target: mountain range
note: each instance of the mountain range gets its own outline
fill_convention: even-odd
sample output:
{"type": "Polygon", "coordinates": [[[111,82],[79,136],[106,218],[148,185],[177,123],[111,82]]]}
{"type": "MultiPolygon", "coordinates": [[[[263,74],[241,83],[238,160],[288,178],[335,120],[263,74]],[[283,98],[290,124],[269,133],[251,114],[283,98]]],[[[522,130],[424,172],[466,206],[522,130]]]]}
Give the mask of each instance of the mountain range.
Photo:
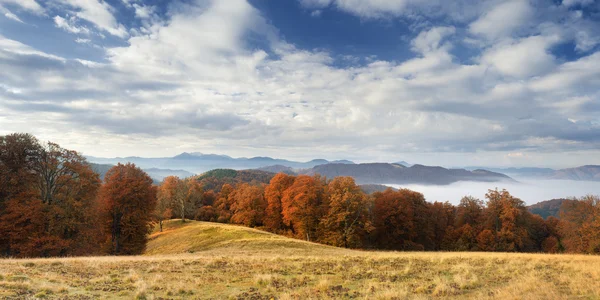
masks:
{"type": "Polygon", "coordinates": [[[255,169],[275,173],[283,172],[290,174],[320,174],[329,178],[337,176],[353,176],[358,183],[365,184],[377,183],[400,184],[412,183],[427,184],[448,184],[459,181],[491,181],[512,180],[511,177],[527,177],[539,179],[555,179],[600,181],[600,166],[589,165],[580,167],[557,170],[549,168],[503,168],[469,167],[462,169],[449,169],[418,164],[413,165],[403,161],[395,163],[365,163],[357,164],[348,160],[334,160],[316,159],[304,162],[273,158],[269,157],[235,158],[226,155],[194,153],[185,152],[172,157],[151,158],[137,157],[122,157],[110,158],[88,157],[90,162],[102,165],[131,162],[142,168],[158,181],[169,175],[175,175],[181,177],[187,177],[216,169],[233,169],[238,170],[255,169]]]}
{"type": "Polygon", "coordinates": [[[467,170],[484,169],[494,172],[506,174],[517,178],[522,177],[541,179],[571,180],[584,181],[600,181],[600,165],[585,165],[579,167],[562,169],[540,168],[531,167],[521,168],[500,168],[478,167],[466,167],[467,170]]]}
{"type": "Polygon", "coordinates": [[[91,162],[99,164],[113,164],[130,162],[135,164],[143,169],[151,168],[168,169],[179,169],[198,174],[211,170],[220,168],[239,169],[255,169],[268,166],[277,165],[281,165],[295,169],[304,169],[311,168],[318,165],[333,163],[342,164],[355,164],[352,161],[344,160],[329,161],[324,159],[316,159],[306,162],[302,162],[271,158],[271,157],[234,158],[225,155],[194,153],[189,153],[185,152],[173,157],[152,158],[134,157],[101,158],[88,156],[87,159],[91,162]]]}

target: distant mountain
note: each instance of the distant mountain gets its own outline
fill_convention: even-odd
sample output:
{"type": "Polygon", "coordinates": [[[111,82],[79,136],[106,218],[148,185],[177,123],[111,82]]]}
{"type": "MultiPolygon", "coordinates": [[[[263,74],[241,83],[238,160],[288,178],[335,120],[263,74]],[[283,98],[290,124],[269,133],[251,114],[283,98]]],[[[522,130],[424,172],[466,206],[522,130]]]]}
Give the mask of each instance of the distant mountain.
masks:
{"type": "MultiPolygon", "coordinates": [[[[366,194],[371,194],[377,192],[382,192],[392,187],[376,184],[362,184],[364,185],[359,185],[360,189],[366,194]]],[[[391,188],[394,190],[397,190],[393,188],[391,188]]]]}
{"type": "Polygon", "coordinates": [[[546,219],[551,216],[558,218],[560,213],[560,209],[564,201],[568,199],[553,199],[551,200],[544,201],[528,206],[527,208],[531,213],[540,215],[542,218],[546,219]]]}
{"type": "Polygon", "coordinates": [[[256,169],[258,170],[275,173],[284,173],[290,175],[294,175],[298,174],[291,168],[286,166],[280,165],[275,165],[271,166],[268,166],[256,169]]]}
{"type": "Polygon", "coordinates": [[[563,169],[555,171],[552,175],[549,176],[550,179],[581,180],[582,181],[600,181],[600,165],[587,165],[579,167],[563,169]]]}
{"type": "MultiPolygon", "coordinates": [[[[154,180],[155,184],[161,182],[165,177],[172,176],[177,176],[181,178],[185,178],[190,177],[195,175],[195,174],[182,170],[161,169],[155,168],[150,168],[146,169],[142,169],[154,180]]],[[[89,163],[93,171],[100,175],[100,179],[104,181],[105,174],[115,165],[109,164],[103,164],[89,163]]]]}
{"type": "Polygon", "coordinates": [[[506,174],[510,176],[521,177],[530,177],[538,179],[558,179],[565,180],[588,181],[600,181],[600,165],[586,165],[580,167],[561,169],[557,170],[549,168],[537,168],[533,167],[517,168],[499,168],[477,167],[467,167],[468,170],[483,169],[495,172],[506,174]]]}
{"type": "MultiPolygon", "coordinates": [[[[311,168],[318,165],[332,163],[324,159],[317,159],[306,162],[288,161],[290,160],[272,158],[270,157],[234,158],[225,155],[209,154],[203,154],[198,152],[190,153],[185,152],[173,157],[152,158],[132,157],[103,158],[95,157],[87,157],[90,162],[101,164],[113,164],[131,162],[144,169],[155,168],[177,170],[184,170],[196,174],[219,168],[236,169],[236,170],[253,169],[276,165],[280,165],[295,169],[304,169],[311,168]]],[[[346,164],[354,164],[351,161],[344,160],[335,162],[346,164]]]]}
{"type": "Polygon", "coordinates": [[[165,177],[172,176],[176,176],[180,178],[185,178],[190,177],[196,175],[192,173],[184,170],[159,169],[157,168],[150,168],[146,169],[143,169],[150,177],[158,181],[162,181],[165,177]]]}
{"type": "Polygon", "coordinates": [[[196,179],[202,184],[204,190],[214,190],[215,192],[219,192],[224,184],[235,185],[241,183],[247,183],[255,185],[264,184],[268,184],[275,175],[276,173],[258,170],[244,170],[222,169],[215,169],[199,175],[196,179]]]}
{"type": "Polygon", "coordinates": [[[328,178],[333,178],[339,176],[352,176],[358,184],[406,184],[410,183],[419,184],[444,185],[459,181],[473,181],[484,182],[509,181],[514,181],[513,179],[503,174],[492,172],[485,170],[476,170],[470,171],[462,169],[449,169],[433,166],[415,165],[408,167],[399,164],[379,163],[368,163],[364,164],[329,164],[316,166],[300,172],[308,175],[319,174],[328,178]]]}
{"type": "Polygon", "coordinates": [[[113,167],[113,165],[107,164],[101,164],[89,163],[89,164],[93,171],[99,175],[101,180],[104,180],[104,177],[108,170],[113,167]]]}
{"type": "Polygon", "coordinates": [[[537,177],[544,178],[549,176],[553,174],[556,170],[549,168],[537,168],[533,167],[515,168],[500,168],[478,167],[466,167],[467,170],[483,169],[494,172],[505,174],[510,176],[523,177],[537,177]]]}

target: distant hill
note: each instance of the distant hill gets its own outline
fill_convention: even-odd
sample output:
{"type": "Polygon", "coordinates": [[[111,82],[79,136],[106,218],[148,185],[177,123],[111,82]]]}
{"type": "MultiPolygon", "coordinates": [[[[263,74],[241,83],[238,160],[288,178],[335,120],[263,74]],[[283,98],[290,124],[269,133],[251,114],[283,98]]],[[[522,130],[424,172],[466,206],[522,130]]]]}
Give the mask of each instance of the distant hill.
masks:
{"type": "Polygon", "coordinates": [[[578,180],[585,181],[600,181],[600,165],[587,165],[579,167],[563,169],[555,171],[552,175],[549,176],[550,179],[578,180]]]}
{"type": "Polygon", "coordinates": [[[190,177],[195,175],[196,174],[183,170],[182,170],[160,169],[156,168],[150,168],[146,169],[143,169],[150,177],[156,180],[161,181],[166,177],[171,176],[176,176],[180,178],[185,178],[190,177]]]}
{"type": "Polygon", "coordinates": [[[215,192],[219,192],[224,184],[236,185],[240,183],[261,184],[268,184],[275,174],[276,173],[258,170],[244,170],[222,169],[216,169],[203,173],[196,178],[203,186],[204,190],[214,190],[215,192]]]}
{"type": "Polygon", "coordinates": [[[104,180],[105,175],[113,166],[114,165],[106,164],[101,164],[89,163],[93,171],[99,175],[101,180],[104,180]]]}
{"type": "Polygon", "coordinates": [[[539,215],[545,219],[551,216],[558,218],[559,217],[560,209],[564,201],[568,199],[553,199],[551,200],[544,201],[528,206],[527,208],[531,213],[539,215]]]}
{"type": "Polygon", "coordinates": [[[405,184],[409,183],[439,185],[444,185],[459,181],[476,181],[480,182],[515,181],[511,178],[503,174],[482,170],[447,169],[442,167],[433,166],[415,165],[408,167],[399,164],[379,163],[368,163],[364,164],[329,164],[316,166],[301,173],[310,175],[319,174],[331,178],[339,176],[352,176],[358,184],[405,184]]]}
{"type": "Polygon", "coordinates": [[[501,168],[479,167],[466,167],[467,170],[483,169],[494,172],[505,174],[510,176],[523,177],[533,177],[544,178],[552,175],[556,170],[549,168],[523,167],[525,168],[501,168]]]}
{"type": "MultiPolygon", "coordinates": [[[[161,169],[155,168],[150,168],[146,169],[142,169],[154,180],[155,184],[161,182],[165,177],[170,176],[177,176],[181,178],[185,178],[190,177],[195,175],[195,174],[182,170],[161,169]]],[[[104,180],[105,174],[115,165],[109,164],[103,164],[89,163],[93,171],[99,174],[101,180],[104,180]]]]}
{"type": "Polygon", "coordinates": [[[518,177],[530,177],[540,179],[556,179],[565,180],[588,181],[600,181],[600,165],[587,165],[579,167],[562,169],[557,170],[549,168],[537,168],[533,167],[517,168],[499,168],[477,167],[467,167],[466,169],[472,170],[477,168],[505,174],[518,177]]]}
{"type": "MultiPolygon", "coordinates": [[[[364,185],[359,185],[360,189],[366,194],[371,194],[377,192],[382,192],[386,190],[391,187],[383,185],[375,184],[362,184],[364,185]]],[[[394,190],[397,190],[393,188],[391,188],[394,190]]]]}
{"type": "Polygon", "coordinates": [[[258,170],[275,173],[284,173],[290,175],[296,175],[297,173],[291,168],[286,166],[280,165],[275,165],[271,166],[268,166],[256,169],[258,170]]]}
{"type": "MultiPolygon", "coordinates": [[[[311,168],[318,165],[332,163],[324,159],[316,159],[306,162],[293,161],[268,157],[234,158],[224,155],[195,153],[189,153],[185,152],[173,157],[152,158],[134,157],[101,158],[97,157],[87,157],[90,162],[101,164],[113,164],[131,162],[144,169],[154,168],[167,169],[178,169],[197,174],[215,169],[222,168],[241,170],[248,169],[255,169],[269,166],[278,165],[284,166],[295,169],[304,169],[311,168]]],[[[340,160],[335,163],[353,164],[353,162],[346,160],[340,160]]]]}

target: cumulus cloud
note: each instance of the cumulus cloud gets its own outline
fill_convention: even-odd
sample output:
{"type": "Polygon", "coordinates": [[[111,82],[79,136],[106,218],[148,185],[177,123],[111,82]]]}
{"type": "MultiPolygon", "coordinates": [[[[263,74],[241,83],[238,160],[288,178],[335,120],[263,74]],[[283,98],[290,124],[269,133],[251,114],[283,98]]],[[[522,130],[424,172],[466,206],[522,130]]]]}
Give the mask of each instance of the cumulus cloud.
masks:
{"type": "MultiPolygon", "coordinates": [[[[600,52],[590,53],[572,61],[563,61],[551,51],[557,44],[573,41],[572,30],[550,19],[543,28],[530,28],[525,17],[516,17],[494,29],[483,26],[490,20],[497,20],[507,11],[517,11],[521,4],[510,2],[486,3],[479,15],[467,21],[425,27],[412,35],[407,43],[413,55],[402,61],[375,59],[348,67],[336,65],[336,54],[324,49],[303,49],[286,41],[260,11],[243,0],[216,1],[170,5],[168,21],[149,18],[147,29],[127,38],[127,44],[106,48],[106,61],[97,62],[53,56],[11,39],[0,37],[0,80],[0,133],[33,129],[44,138],[60,139],[82,151],[99,151],[94,144],[96,137],[109,144],[119,144],[126,136],[132,146],[127,154],[164,153],[172,145],[184,144],[202,150],[208,146],[267,155],[311,156],[332,155],[363,159],[390,159],[399,153],[408,153],[415,159],[429,159],[434,163],[452,155],[466,159],[487,155],[501,159],[527,157],[533,152],[589,151],[591,158],[600,146],[600,126],[597,121],[600,79],[600,52]],[[467,59],[456,58],[455,51],[466,35],[474,40],[475,53],[467,59]],[[248,42],[248,35],[265,42],[260,47],[248,42]],[[439,158],[426,158],[426,153],[439,153],[439,158]]],[[[381,14],[394,15],[421,4],[408,1],[364,1],[353,9],[365,16],[381,14]]],[[[311,0],[302,4],[318,9],[343,8],[353,2],[341,0],[321,1],[311,0]]],[[[78,20],[56,16],[55,25],[75,33],[78,20]]],[[[118,29],[120,22],[105,22],[118,29]]],[[[138,1],[123,2],[132,6],[138,1]]]]}
{"type": "Polygon", "coordinates": [[[531,20],[534,12],[534,9],[530,6],[528,1],[517,0],[503,2],[489,10],[474,22],[470,24],[469,29],[472,33],[482,35],[490,39],[498,39],[513,34],[514,31],[518,29],[531,20]]]}

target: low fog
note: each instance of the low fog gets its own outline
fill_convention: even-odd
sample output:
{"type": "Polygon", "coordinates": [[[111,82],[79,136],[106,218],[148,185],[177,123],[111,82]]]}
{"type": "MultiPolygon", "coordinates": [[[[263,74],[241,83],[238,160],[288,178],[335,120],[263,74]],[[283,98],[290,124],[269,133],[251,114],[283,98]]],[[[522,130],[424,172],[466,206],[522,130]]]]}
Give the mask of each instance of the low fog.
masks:
{"type": "Polygon", "coordinates": [[[589,194],[600,195],[600,182],[586,181],[558,180],[540,180],[524,179],[520,178],[518,183],[510,182],[497,182],[493,183],[477,182],[459,182],[448,185],[439,185],[435,186],[429,185],[407,184],[409,185],[385,184],[395,188],[406,188],[423,193],[427,201],[448,201],[453,204],[458,204],[463,196],[470,195],[485,201],[485,195],[488,189],[507,189],[511,194],[525,201],[527,205],[535,204],[541,201],[559,198],[580,197],[589,194]]]}

